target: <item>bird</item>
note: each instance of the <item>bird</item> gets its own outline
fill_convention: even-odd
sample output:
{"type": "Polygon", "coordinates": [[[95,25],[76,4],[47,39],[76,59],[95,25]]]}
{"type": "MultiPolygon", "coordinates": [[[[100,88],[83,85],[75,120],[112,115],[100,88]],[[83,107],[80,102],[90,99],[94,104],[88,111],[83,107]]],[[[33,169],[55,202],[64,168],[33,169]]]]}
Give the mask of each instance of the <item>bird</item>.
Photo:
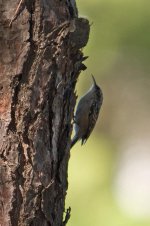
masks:
{"type": "Polygon", "coordinates": [[[81,140],[81,145],[85,144],[90,135],[94,128],[98,118],[101,106],[102,106],[103,100],[103,94],[101,89],[97,84],[95,79],[93,75],[91,75],[93,80],[93,83],[91,87],[85,95],[80,99],[78,104],[76,110],[74,117],[74,126],[75,134],[71,142],[71,148],[75,145],[77,141],[81,140]]]}

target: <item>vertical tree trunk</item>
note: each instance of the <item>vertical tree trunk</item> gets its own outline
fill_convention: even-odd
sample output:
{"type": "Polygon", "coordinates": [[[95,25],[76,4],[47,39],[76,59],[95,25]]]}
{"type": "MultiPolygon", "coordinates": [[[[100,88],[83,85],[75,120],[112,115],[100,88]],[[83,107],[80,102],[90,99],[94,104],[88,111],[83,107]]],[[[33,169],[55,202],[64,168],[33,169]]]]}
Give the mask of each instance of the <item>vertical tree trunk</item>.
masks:
{"type": "Polygon", "coordinates": [[[86,68],[82,62],[84,58],[80,49],[85,46],[88,40],[89,30],[89,24],[87,20],[82,18],[78,18],[76,6],[74,0],[26,0],[22,1],[15,15],[15,10],[19,4],[18,0],[6,0],[0,2],[0,153],[1,157],[0,162],[0,226],[25,226],[29,225],[42,226],[62,226],[66,224],[67,218],[63,222],[63,216],[67,186],[67,172],[70,149],[70,139],[72,128],[71,122],[76,99],[74,91],[75,85],[80,71],[86,68]],[[13,19],[11,28],[8,26],[12,17],[13,19]]]}

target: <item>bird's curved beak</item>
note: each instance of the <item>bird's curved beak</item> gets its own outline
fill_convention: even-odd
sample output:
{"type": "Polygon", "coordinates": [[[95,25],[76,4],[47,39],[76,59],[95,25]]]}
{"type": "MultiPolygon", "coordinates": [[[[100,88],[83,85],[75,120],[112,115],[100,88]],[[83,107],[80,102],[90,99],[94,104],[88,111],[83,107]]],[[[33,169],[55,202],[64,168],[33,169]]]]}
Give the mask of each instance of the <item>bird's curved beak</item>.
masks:
{"type": "Polygon", "coordinates": [[[93,75],[91,74],[93,81],[94,85],[97,86],[96,81],[93,75]]]}

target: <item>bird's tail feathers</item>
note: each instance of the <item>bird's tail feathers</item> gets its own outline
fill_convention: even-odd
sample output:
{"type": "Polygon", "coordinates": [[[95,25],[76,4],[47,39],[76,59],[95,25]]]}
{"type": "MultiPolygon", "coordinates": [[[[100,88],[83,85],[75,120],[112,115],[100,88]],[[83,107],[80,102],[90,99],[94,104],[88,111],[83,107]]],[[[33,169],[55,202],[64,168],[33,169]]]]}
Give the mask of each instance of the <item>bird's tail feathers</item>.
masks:
{"type": "Polygon", "coordinates": [[[71,143],[71,149],[73,147],[78,140],[78,136],[76,135],[75,135],[72,140],[71,143]]]}

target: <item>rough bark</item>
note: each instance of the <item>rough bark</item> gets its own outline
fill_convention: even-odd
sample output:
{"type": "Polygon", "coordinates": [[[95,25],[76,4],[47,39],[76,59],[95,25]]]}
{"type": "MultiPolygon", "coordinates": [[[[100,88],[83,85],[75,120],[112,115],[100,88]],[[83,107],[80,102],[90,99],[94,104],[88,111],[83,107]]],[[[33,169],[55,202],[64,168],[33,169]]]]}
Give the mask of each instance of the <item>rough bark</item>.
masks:
{"type": "Polygon", "coordinates": [[[19,4],[18,0],[1,0],[0,3],[0,153],[1,157],[0,162],[0,226],[25,226],[29,225],[42,226],[61,226],[65,225],[69,216],[69,209],[67,212],[66,218],[63,222],[63,217],[65,202],[65,198],[68,185],[67,176],[68,163],[70,154],[70,138],[72,130],[72,124],[73,112],[76,100],[76,96],[74,90],[79,73],[86,68],[82,62],[84,59],[81,48],[85,46],[88,40],[89,30],[89,24],[87,20],[82,18],[78,18],[76,6],[74,1],[64,0],[23,0],[15,17],[15,10],[19,4]],[[10,28],[9,24],[12,18],[14,19],[10,28]]]}

